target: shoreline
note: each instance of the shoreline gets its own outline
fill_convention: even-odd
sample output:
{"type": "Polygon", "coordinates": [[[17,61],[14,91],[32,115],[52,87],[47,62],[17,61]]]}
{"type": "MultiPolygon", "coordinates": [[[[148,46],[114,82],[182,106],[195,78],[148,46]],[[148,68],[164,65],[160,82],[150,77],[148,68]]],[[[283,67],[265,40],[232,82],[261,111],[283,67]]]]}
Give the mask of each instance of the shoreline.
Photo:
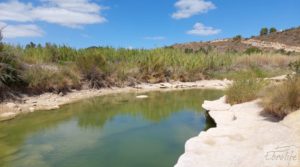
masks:
{"type": "Polygon", "coordinates": [[[25,95],[17,101],[12,101],[4,102],[0,103],[0,122],[12,119],[21,114],[22,114],[44,110],[52,110],[59,109],[61,106],[79,101],[90,98],[107,95],[121,93],[135,93],[139,94],[148,92],[153,91],[171,91],[175,90],[196,89],[216,89],[223,90],[233,82],[226,79],[224,80],[204,80],[192,82],[177,82],[179,81],[151,84],[145,83],[139,84],[133,87],[129,87],[119,88],[118,87],[99,89],[90,89],[74,90],[70,92],[65,95],[61,95],[52,93],[44,93],[40,95],[36,96],[29,96],[25,95]]]}
{"type": "Polygon", "coordinates": [[[199,135],[188,140],[185,145],[185,152],[180,157],[175,167],[197,167],[201,166],[210,167],[241,167],[239,166],[248,167],[258,166],[263,167],[272,166],[277,167],[286,166],[295,167],[300,165],[300,110],[294,112],[285,117],[283,120],[278,120],[269,115],[262,114],[263,108],[259,106],[259,100],[244,103],[231,106],[231,105],[225,103],[225,96],[219,99],[214,101],[204,101],[202,107],[206,109],[211,117],[216,122],[217,126],[206,131],[201,132],[199,135]],[[279,148],[285,148],[284,157],[286,152],[295,159],[284,160],[266,158],[269,152],[278,152],[279,156],[282,156],[279,148]]]}

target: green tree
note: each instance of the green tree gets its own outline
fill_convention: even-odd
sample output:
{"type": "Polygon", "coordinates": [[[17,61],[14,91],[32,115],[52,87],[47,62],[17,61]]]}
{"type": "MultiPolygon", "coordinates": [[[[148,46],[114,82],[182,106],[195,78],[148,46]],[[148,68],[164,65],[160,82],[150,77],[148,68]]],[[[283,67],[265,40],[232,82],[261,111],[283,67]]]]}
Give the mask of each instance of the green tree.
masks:
{"type": "Polygon", "coordinates": [[[277,29],[273,27],[271,29],[270,27],[269,33],[273,33],[277,32],[277,29]]]}
{"type": "Polygon", "coordinates": [[[233,41],[238,42],[240,42],[242,40],[242,36],[240,35],[236,35],[233,39],[233,41]]]}
{"type": "Polygon", "coordinates": [[[260,36],[263,36],[268,34],[269,32],[268,28],[264,27],[265,28],[262,28],[260,32],[260,36]]]}

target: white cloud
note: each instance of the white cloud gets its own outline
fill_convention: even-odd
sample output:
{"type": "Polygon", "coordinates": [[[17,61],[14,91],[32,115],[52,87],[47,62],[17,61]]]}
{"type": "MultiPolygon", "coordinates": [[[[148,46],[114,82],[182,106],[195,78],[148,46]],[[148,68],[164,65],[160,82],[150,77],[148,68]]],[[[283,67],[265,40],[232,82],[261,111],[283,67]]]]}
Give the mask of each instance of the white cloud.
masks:
{"type": "Polygon", "coordinates": [[[40,0],[42,4],[39,6],[34,6],[30,3],[23,3],[16,0],[10,0],[12,1],[4,2],[0,3],[0,20],[3,21],[30,22],[28,21],[43,21],[51,23],[59,24],[64,26],[73,27],[79,27],[83,25],[89,24],[102,23],[107,20],[101,15],[101,11],[107,8],[102,7],[95,3],[90,2],[90,0],[40,0]]]}
{"type": "Polygon", "coordinates": [[[28,4],[22,3],[18,1],[9,1],[7,2],[1,2],[0,5],[0,20],[3,21],[9,21],[24,22],[33,21],[33,17],[31,15],[31,11],[33,8],[31,4],[29,2],[28,4]]]}
{"type": "Polygon", "coordinates": [[[26,37],[39,37],[43,36],[44,33],[42,29],[41,29],[37,26],[33,24],[29,24],[11,25],[7,25],[6,23],[0,22],[0,26],[3,32],[3,37],[5,38],[9,38],[26,37]]]}
{"type": "Polygon", "coordinates": [[[175,3],[175,7],[177,8],[177,11],[171,16],[175,19],[180,19],[189,18],[194,15],[196,15],[200,13],[205,13],[210,10],[216,8],[214,4],[212,2],[203,0],[179,0],[175,3]]]}
{"type": "Polygon", "coordinates": [[[212,27],[208,27],[204,25],[203,24],[198,22],[199,23],[196,23],[193,27],[193,29],[188,31],[187,34],[194,35],[204,36],[213,35],[219,34],[221,31],[220,29],[216,29],[212,27]]]}
{"type": "Polygon", "coordinates": [[[144,37],[144,39],[149,40],[164,40],[167,38],[163,36],[147,36],[149,37],[144,37]]]}
{"type": "Polygon", "coordinates": [[[79,27],[83,25],[90,24],[102,23],[106,21],[104,17],[100,15],[101,10],[104,10],[105,8],[98,5],[98,4],[90,2],[90,0],[42,0],[45,4],[44,6],[40,6],[35,8],[31,11],[33,16],[38,20],[46,21],[46,22],[58,24],[65,26],[74,28],[79,27]]]}
{"type": "Polygon", "coordinates": [[[4,22],[6,21],[18,23],[22,22],[22,25],[8,25],[5,31],[3,32],[5,37],[30,36],[40,36],[42,33],[41,29],[32,23],[38,21],[42,21],[50,23],[57,24],[68,27],[75,28],[81,27],[85,25],[90,24],[102,23],[106,21],[106,18],[101,15],[101,11],[107,8],[98,5],[88,0],[40,0],[40,4],[34,5],[32,3],[28,3],[22,2],[18,0],[9,0],[5,2],[0,2],[0,21],[4,22]],[[16,35],[13,35],[11,30],[16,30],[16,35]]]}

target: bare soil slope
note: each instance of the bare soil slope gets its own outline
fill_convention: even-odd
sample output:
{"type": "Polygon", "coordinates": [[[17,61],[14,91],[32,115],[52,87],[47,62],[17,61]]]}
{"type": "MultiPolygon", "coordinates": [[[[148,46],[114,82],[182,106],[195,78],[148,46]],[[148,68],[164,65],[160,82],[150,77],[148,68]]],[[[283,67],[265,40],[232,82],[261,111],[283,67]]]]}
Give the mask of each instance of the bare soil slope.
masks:
{"type": "Polygon", "coordinates": [[[184,49],[187,51],[204,51],[215,50],[218,52],[234,51],[237,52],[245,52],[247,49],[255,47],[259,48],[264,51],[274,51],[284,49],[282,50],[299,52],[300,46],[300,27],[296,27],[298,28],[294,28],[278,32],[273,33],[263,36],[258,36],[245,39],[240,39],[242,40],[232,38],[220,40],[211,41],[207,42],[195,42],[180,44],[176,44],[170,47],[184,49]]]}

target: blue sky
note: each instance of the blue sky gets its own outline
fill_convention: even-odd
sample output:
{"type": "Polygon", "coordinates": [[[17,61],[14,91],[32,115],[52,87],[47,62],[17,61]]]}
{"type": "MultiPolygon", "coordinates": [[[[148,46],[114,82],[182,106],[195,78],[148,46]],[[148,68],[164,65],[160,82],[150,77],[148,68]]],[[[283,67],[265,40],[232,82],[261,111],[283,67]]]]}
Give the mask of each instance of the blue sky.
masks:
{"type": "Polygon", "coordinates": [[[179,43],[197,41],[204,41],[229,37],[239,34],[245,37],[257,34],[261,27],[275,27],[280,30],[300,25],[300,0],[294,0],[187,0],[0,0],[0,28],[4,26],[3,32],[6,42],[23,45],[32,41],[36,43],[43,43],[48,42],[60,44],[66,44],[73,47],[80,48],[92,46],[107,46],[131,48],[150,48],[164,46],[179,43]]]}

